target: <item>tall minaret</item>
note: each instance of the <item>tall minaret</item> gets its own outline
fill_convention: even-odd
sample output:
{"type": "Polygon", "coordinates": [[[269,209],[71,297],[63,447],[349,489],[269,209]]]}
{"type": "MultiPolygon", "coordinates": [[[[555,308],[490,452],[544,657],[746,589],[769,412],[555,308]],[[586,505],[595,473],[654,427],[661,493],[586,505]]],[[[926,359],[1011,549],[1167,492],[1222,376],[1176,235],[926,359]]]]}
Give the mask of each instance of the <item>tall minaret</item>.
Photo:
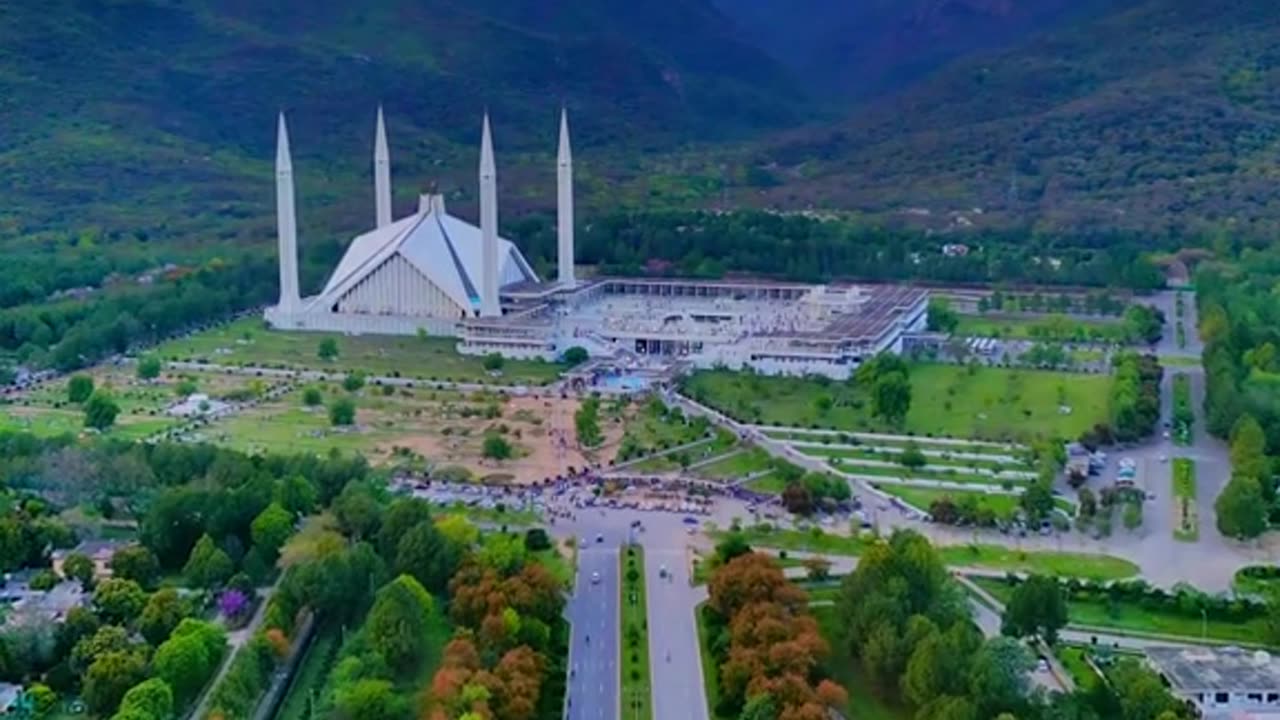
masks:
{"type": "Polygon", "coordinates": [[[496,172],[489,119],[486,111],[483,122],[482,141],[479,171],[480,197],[480,218],[482,251],[481,274],[481,316],[492,317],[501,315],[498,286],[498,257],[497,200],[496,172]]]}
{"type": "Polygon", "coordinates": [[[289,144],[284,114],[279,115],[276,166],[276,183],[280,286],[279,309],[284,312],[296,312],[300,306],[297,264],[297,233],[294,186],[289,144]]]}
{"type": "Polygon", "coordinates": [[[380,228],[392,223],[391,188],[389,153],[382,107],[378,106],[374,158],[375,204],[376,210],[376,227],[380,228]]]}
{"type": "Polygon", "coordinates": [[[560,128],[557,174],[558,203],[557,208],[558,232],[558,280],[560,284],[572,288],[576,283],[574,269],[574,209],[572,161],[567,120],[567,111],[562,109],[560,128]]]}

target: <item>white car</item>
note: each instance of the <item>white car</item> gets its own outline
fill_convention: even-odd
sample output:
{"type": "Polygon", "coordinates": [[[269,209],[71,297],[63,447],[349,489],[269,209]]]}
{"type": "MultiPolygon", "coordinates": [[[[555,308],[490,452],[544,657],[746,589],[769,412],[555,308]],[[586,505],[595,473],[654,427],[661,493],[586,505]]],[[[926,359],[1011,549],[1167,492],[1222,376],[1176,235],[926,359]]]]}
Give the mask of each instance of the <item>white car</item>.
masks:
{"type": "Polygon", "coordinates": [[[591,580],[592,584],[599,584],[601,580],[600,574],[597,572],[593,572],[591,576],[591,580]]]}

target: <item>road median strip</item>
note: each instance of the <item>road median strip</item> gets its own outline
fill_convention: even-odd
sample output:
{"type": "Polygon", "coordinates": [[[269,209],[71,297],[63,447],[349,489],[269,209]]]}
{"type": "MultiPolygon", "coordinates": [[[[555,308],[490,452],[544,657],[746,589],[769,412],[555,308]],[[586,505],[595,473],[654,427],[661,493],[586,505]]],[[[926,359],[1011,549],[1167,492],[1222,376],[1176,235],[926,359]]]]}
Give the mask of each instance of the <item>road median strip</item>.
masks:
{"type": "Polygon", "coordinates": [[[1174,458],[1172,467],[1175,520],[1174,539],[1186,542],[1196,542],[1199,537],[1196,498],[1196,475],[1194,461],[1188,458],[1174,458]]]}
{"type": "Polygon", "coordinates": [[[647,618],[646,587],[643,547],[636,545],[627,545],[621,555],[621,573],[620,594],[622,647],[620,668],[623,720],[652,720],[652,697],[650,673],[650,651],[647,618]]]}

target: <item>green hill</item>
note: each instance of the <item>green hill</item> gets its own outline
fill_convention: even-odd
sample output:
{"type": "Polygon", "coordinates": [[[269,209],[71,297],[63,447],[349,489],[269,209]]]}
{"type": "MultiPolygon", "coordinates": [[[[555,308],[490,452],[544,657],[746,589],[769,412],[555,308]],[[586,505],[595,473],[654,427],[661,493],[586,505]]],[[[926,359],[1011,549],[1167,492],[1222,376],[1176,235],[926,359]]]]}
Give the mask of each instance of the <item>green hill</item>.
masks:
{"type": "Polygon", "coordinates": [[[1242,228],[1259,236],[1278,228],[1277,157],[1280,138],[1280,4],[1245,0],[1143,0],[1036,35],[1006,50],[967,55],[905,89],[856,109],[844,123],[789,133],[742,156],[745,164],[770,167],[781,187],[740,189],[739,196],[766,205],[854,208],[941,228],[993,225],[1029,225],[1045,230],[1136,229],[1156,233],[1242,228]]]}
{"type": "Polygon", "coordinates": [[[302,225],[339,233],[365,225],[373,113],[380,101],[388,111],[398,189],[405,204],[430,181],[457,195],[469,192],[481,111],[491,110],[507,193],[514,193],[525,165],[545,164],[550,178],[558,107],[566,102],[573,114],[576,145],[585,155],[604,147],[613,160],[704,138],[738,138],[792,124],[803,114],[803,101],[783,67],[733,36],[729,23],[704,0],[675,0],[654,6],[610,0],[547,3],[540,0],[376,0],[329,3],[241,0],[51,0],[0,4],[0,233],[0,239],[29,238],[92,227],[162,240],[258,241],[269,228],[275,111],[288,110],[301,192],[302,225]]]}

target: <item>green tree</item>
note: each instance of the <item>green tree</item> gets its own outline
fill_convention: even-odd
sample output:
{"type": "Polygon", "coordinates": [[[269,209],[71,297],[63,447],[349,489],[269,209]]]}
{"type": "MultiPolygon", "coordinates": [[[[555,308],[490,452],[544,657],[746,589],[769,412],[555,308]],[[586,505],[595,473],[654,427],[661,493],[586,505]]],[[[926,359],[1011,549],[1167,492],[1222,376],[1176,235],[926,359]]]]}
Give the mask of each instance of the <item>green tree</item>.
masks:
{"type": "Polygon", "coordinates": [[[1177,714],[1181,706],[1181,702],[1172,696],[1156,674],[1134,660],[1125,659],[1117,662],[1108,675],[1120,706],[1122,720],[1158,720],[1163,713],[1170,712],[1177,714]]]}
{"type": "Polygon", "coordinates": [[[318,501],[318,493],[314,484],[301,475],[290,475],[279,481],[274,494],[274,501],[291,513],[297,515],[308,515],[315,511],[318,501]]]}
{"type": "Polygon", "coordinates": [[[89,711],[97,716],[106,716],[113,713],[128,690],[146,677],[146,665],[139,653],[126,650],[103,653],[94,660],[86,670],[83,682],[82,697],[89,711]]]}
{"type": "Polygon", "coordinates": [[[320,359],[327,361],[334,361],[339,355],[339,348],[335,339],[326,337],[320,341],[317,351],[317,354],[320,359]]]}
{"type": "Polygon", "coordinates": [[[149,643],[155,646],[163,642],[190,612],[187,602],[172,588],[164,588],[153,594],[147,601],[138,620],[138,631],[149,643]]]}
{"type": "Polygon", "coordinates": [[[513,449],[510,442],[500,435],[496,433],[487,433],[484,438],[482,448],[483,457],[499,461],[510,459],[513,454],[513,449]]]}
{"type": "Polygon", "coordinates": [[[104,389],[100,389],[93,392],[84,405],[84,423],[86,427],[102,431],[109,429],[114,423],[120,412],[120,408],[109,392],[104,389]]]}
{"type": "Polygon", "coordinates": [[[1266,507],[1258,481],[1250,477],[1240,476],[1231,478],[1215,501],[1216,524],[1219,532],[1225,536],[1241,539],[1250,539],[1260,536],[1268,527],[1266,507]]]}
{"type": "Polygon", "coordinates": [[[1029,674],[1034,668],[1033,656],[1022,643],[1011,638],[1000,637],[988,640],[972,658],[968,671],[970,696],[985,717],[991,717],[1001,712],[1018,706],[1029,690],[1029,674]]]}
{"type": "Polygon", "coordinates": [[[566,349],[562,356],[562,361],[568,366],[573,367],[586,362],[589,358],[589,354],[587,350],[580,346],[573,346],[566,349]]]}
{"type": "Polygon", "coordinates": [[[319,388],[314,386],[309,386],[304,389],[302,398],[305,406],[312,407],[317,407],[323,404],[323,397],[319,388]]]}
{"type": "Polygon", "coordinates": [[[62,572],[67,579],[78,581],[85,590],[91,589],[95,579],[95,563],[83,553],[71,552],[63,559],[62,572]]]}
{"type": "Polygon", "coordinates": [[[151,678],[132,687],[125,693],[119,707],[119,714],[138,713],[132,717],[146,717],[155,720],[166,720],[172,716],[174,709],[174,694],[169,685],[160,678],[151,678]]]}
{"type": "Polygon", "coordinates": [[[335,715],[352,720],[401,720],[409,713],[407,698],[396,692],[392,683],[384,679],[364,678],[338,688],[335,697],[335,715]]]}
{"type": "Polygon", "coordinates": [[[343,387],[346,391],[354,393],[363,388],[366,382],[364,374],[356,371],[347,374],[343,380],[343,387]]]}
{"type": "Polygon", "coordinates": [[[1044,483],[1038,482],[1032,482],[1023,492],[1019,498],[1019,503],[1032,522],[1038,522],[1048,517],[1054,508],[1054,499],[1052,493],[1044,483]]]}
{"type": "Polygon", "coordinates": [[[1266,454],[1266,438],[1262,427],[1253,416],[1246,414],[1240,417],[1232,427],[1230,438],[1230,457],[1233,476],[1251,478],[1257,481],[1264,498],[1268,503],[1275,500],[1274,487],[1271,482],[1270,462],[1266,454]]]}
{"type": "Polygon", "coordinates": [[[216,545],[207,533],[200,537],[193,548],[183,569],[183,574],[191,585],[195,587],[211,589],[220,585],[230,578],[234,571],[234,565],[227,553],[216,545]]]}
{"type": "Polygon", "coordinates": [[[923,467],[928,463],[927,458],[919,446],[915,441],[908,441],[898,458],[898,462],[905,467],[913,469],[918,469],[923,467]]]}
{"type": "Polygon", "coordinates": [[[293,533],[294,523],[292,514],[274,501],[264,509],[253,521],[251,525],[251,538],[255,546],[260,549],[269,560],[273,562],[278,555],[280,549],[293,533]]]}
{"type": "Polygon", "coordinates": [[[497,353],[490,353],[484,356],[482,363],[485,370],[491,372],[496,372],[501,370],[506,362],[503,356],[497,353]]]}
{"type": "Polygon", "coordinates": [[[369,614],[366,626],[371,647],[380,656],[387,666],[405,674],[412,673],[422,659],[426,649],[426,634],[434,606],[431,597],[419,582],[411,576],[402,574],[379,590],[369,614]]]}
{"type": "Polygon", "coordinates": [[[58,700],[56,692],[43,683],[36,682],[27,687],[26,692],[31,702],[33,717],[39,719],[48,717],[56,707],[58,700]]]}
{"type": "Polygon", "coordinates": [[[152,380],[158,377],[162,370],[162,364],[158,357],[152,356],[146,356],[138,361],[136,372],[138,378],[142,380],[152,380]]]}
{"type": "Polygon", "coordinates": [[[349,398],[341,397],[335,399],[330,403],[329,410],[329,417],[330,421],[333,426],[350,426],[355,423],[356,415],[356,404],[349,398]]]}
{"type": "Polygon", "coordinates": [[[176,699],[183,705],[195,698],[216,667],[217,659],[211,657],[206,646],[194,634],[169,638],[157,648],[152,663],[155,675],[170,686],[176,699]]]}
{"type": "Polygon", "coordinates": [[[70,378],[67,389],[69,401],[77,404],[85,402],[93,393],[95,386],[94,380],[90,375],[78,374],[70,378]]]}
{"type": "Polygon", "coordinates": [[[1002,633],[1014,637],[1025,637],[1037,635],[1050,645],[1056,643],[1057,633],[1068,622],[1068,606],[1065,592],[1057,579],[1040,575],[1032,575],[1016,587],[1005,609],[1002,620],[1002,633]]]}
{"type": "Polygon", "coordinates": [[[122,627],[114,625],[101,626],[91,634],[84,634],[85,623],[81,621],[82,635],[72,648],[68,661],[73,671],[83,673],[94,660],[108,653],[114,652],[133,651],[134,647],[130,641],[128,632],[122,627]]]}
{"type": "Polygon", "coordinates": [[[871,411],[873,415],[880,418],[893,425],[899,425],[904,421],[911,406],[912,388],[906,373],[892,372],[878,376],[872,389],[871,404],[871,411]]]}
{"type": "Polygon", "coordinates": [[[356,539],[374,537],[383,518],[381,506],[368,487],[362,483],[350,483],[335,500],[331,507],[343,532],[356,539]]]}
{"type": "Polygon", "coordinates": [[[112,555],[109,565],[114,577],[132,580],[145,588],[153,585],[159,577],[160,569],[158,560],[153,552],[145,546],[139,545],[130,545],[116,550],[112,555]]]}
{"type": "Polygon", "coordinates": [[[915,716],[915,720],[979,720],[978,710],[968,698],[953,696],[943,696],[937,698],[920,709],[915,716]]]}
{"type": "Polygon", "coordinates": [[[959,317],[951,307],[949,301],[944,298],[932,298],[929,302],[927,312],[927,329],[931,332],[937,332],[950,333],[954,332],[959,323],[959,317]]]}
{"type": "Polygon", "coordinates": [[[107,623],[124,624],[131,622],[142,610],[147,600],[146,592],[135,581],[118,578],[109,578],[100,583],[94,593],[93,602],[96,610],[107,623]]]}
{"type": "Polygon", "coordinates": [[[482,565],[493,568],[503,575],[514,574],[522,567],[525,559],[526,553],[522,539],[516,535],[497,533],[492,533],[484,538],[477,558],[482,565]]]}
{"type": "Polygon", "coordinates": [[[419,523],[405,533],[397,543],[394,566],[397,573],[409,575],[431,592],[444,593],[462,558],[457,548],[444,537],[430,520],[419,523]]]}
{"type": "Polygon", "coordinates": [[[598,413],[599,409],[599,399],[592,397],[584,401],[575,414],[575,428],[579,444],[586,448],[594,448],[603,443],[603,436],[600,429],[598,413]]]}
{"type": "Polygon", "coordinates": [[[777,704],[773,696],[767,693],[763,693],[754,696],[747,700],[740,716],[740,720],[777,720],[777,704]]]}

